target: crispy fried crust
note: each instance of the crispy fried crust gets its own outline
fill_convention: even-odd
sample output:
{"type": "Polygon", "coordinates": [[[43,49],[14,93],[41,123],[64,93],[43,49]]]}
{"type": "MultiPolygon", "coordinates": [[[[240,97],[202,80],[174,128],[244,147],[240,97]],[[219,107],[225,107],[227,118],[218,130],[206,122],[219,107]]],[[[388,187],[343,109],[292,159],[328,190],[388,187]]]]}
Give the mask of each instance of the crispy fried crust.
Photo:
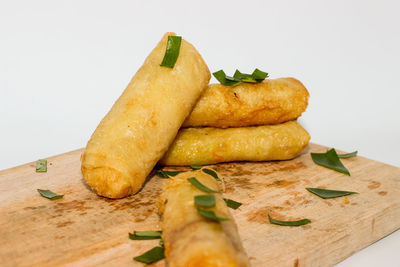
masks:
{"type": "Polygon", "coordinates": [[[243,83],[234,87],[226,86],[219,84],[210,84],[204,92],[191,113],[184,123],[182,127],[195,127],[200,126],[226,128],[227,127],[243,127],[247,126],[277,124],[296,119],[307,109],[309,94],[307,90],[301,82],[293,78],[280,78],[278,79],[267,79],[260,83],[253,84],[249,83],[243,83]]]}
{"type": "Polygon", "coordinates": [[[180,127],[209,81],[210,73],[204,61],[194,47],[183,39],[179,56],[174,68],[160,67],[161,63],[165,53],[168,36],[175,33],[166,33],[159,43],[147,58],[142,66],[132,79],[123,93],[100,123],[88,143],[82,158],[81,170],[87,183],[97,194],[111,198],[120,198],[137,192],[141,187],[146,177],[171,144],[180,127]]]}
{"type": "Polygon", "coordinates": [[[168,267],[185,267],[189,266],[194,267],[243,267],[250,266],[247,256],[244,250],[239,237],[236,225],[221,195],[217,193],[213,194],[216,200],[216,207],[210,209],[214,211],[217,216],[231,218],[228,221],[218,222],[211,221],[198,214],[194,202],[194,196],[207,194],[190,184],[187,179],[191,177],[196,177],[201,183],[214,190],[218,190],[218,184],[214,178],[200,171],[195,171],[191,172],[186,172],[170,179],[164,188],[158,204],[160,213],[162,214],[162,235],[164,242],[166,259],[168,267]]]}
{"type": "Polygon", "coordinates": [[[284,160],[291,159],[297,156],[309,144],[310,136],[304,128],[294,120],[283,124],[249,127],[220,129],[216,128],[188,128],[180,130],[174,142],[159,163],[161,165],[180,165],[203,164],[212,164],[221,162],[238,161],[253,161],[284,160]]]}

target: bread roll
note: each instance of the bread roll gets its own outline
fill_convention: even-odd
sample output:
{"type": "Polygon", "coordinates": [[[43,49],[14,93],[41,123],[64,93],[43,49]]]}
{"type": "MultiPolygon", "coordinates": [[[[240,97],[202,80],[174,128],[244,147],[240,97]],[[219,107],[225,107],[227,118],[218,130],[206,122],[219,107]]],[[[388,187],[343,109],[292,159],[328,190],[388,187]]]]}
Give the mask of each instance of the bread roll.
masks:
{"type": "Polygon", "coordinates": [[[240,127],[260,125],[278,124],[298,118],[306,110],[308,103],[309,93],[301,82],[293,78],[280,78],[278,79],[267,79],[260,83],[243,83],[237,86],[232,87],[219,84],[212,84],[206,89],[189,116],[184,122],[183,127],[196,127],[201,126],[222,128],[231,127],[240,127]]]}
{"type": "Polygon", "coordinates": [[[208,68],[200,55],[193,46],[184,40],[182,40],[178,58],[173,68],[164,67],[160,66],[166,50],[168,36],[176,34],[167,32],[162,39],[150,54],[145,61],[107,115],[102,120],[91,137],[83,154],[81,170],[88,185],[99,195],[111,198],[121,198],[137,192],[141,187],[154,166],[171,144],[184,120],[192,109],[200,95],[209,82],[210,74],[208,68]]]}
{"type": "Polygon", "coordinates": [[[161,165],[180,165],[203,164],[213,164],[222,162],[239,161],[254,161],[285,160],[295,158],[309,144],[310,136],[304,128],[295,121],[291,121],[281,124],[250,127],[220,129],[218,128],[186,128],[180,130],[174,142],[159,163],[161,165]]]}
{"type": "Polygon", "coordinates": [[[200,171],[182,173],[177,176],[171,178],[163,189],[159,202],[159,209],[162,216],[161,229],[162,227],[162,237],[164,241],[166,261],[168,267],[185,267],[189,266],[196,267],[245,267],[250,266],[247,256],[242,246],[236,225],[220,193],[206,193],[198,189],[186,180],[194,176],[204,185],[214,190],[218,190],[218,185],[216,180],[211,176],[200,171]],[[211,208],[205,208],[215,212],[216,216],[229,218],[229,220],[217,222],[207,219],[199,214],[194,203],[194,196],[203,194],[215,195],[216,206],[211,208]]]}

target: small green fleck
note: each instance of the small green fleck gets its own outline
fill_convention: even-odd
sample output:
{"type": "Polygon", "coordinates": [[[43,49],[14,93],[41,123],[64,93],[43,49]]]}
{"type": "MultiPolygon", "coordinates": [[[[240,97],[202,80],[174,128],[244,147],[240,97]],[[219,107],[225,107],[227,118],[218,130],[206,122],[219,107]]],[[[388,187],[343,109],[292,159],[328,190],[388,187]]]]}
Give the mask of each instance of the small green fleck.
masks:
{"type": "Polygon", "coordinates": [[[320,197],[325,199],[334,198],[345,196],[353,194],[357,194],[357,192],[345,191],[333,190],[317,188],[306,188],[308,191],[320,197]]]}
{"type": "Polygon", "coordinates": [[[213,177],[218,181],[222,181],[221,180],[218,176],[216,172],[214,170],[210,169],[203,168],[202,171],[207,174],[211,175],[213,177]]]}
{"type": "Polygon", "coordinates": [[[213,195],[198,195],[194,197],[194,201],[197,206],[210,207],[214,207],[216,203],[215,198],[213,195]]]}
{"type": "Polygon", "coordinates": [[[147,264],[150,264],[165,258],[164,252],[164,248],[159,246],[157,246],[139,256],[133,258],[133,260],[147,264]]]}
{"type": "Polygon", "coordinates": [[[161,170],[156,173],[156,175],[159,177],[164,178],[168,178],[178,175],[180,173],[185,172],[183,171],[171,171],[161,170]]]}
{"type": "Polygon", "coordinates": [[[129,238],[133,240],[145,240],[160,239],[161,237],[162,232],[160,231],[134,231],[134,233],[129,233],[129,238]]]}
{"type": "Polygon", "coordinates": [[[47,160],[45,159],[41,159],[36,161],[36,172],[47,172],[47,160]]]}
{"type": "Polygon", "coordinates": [[[271,224],[274,224],[282,226],[300,226],[305,225],[311,222],[309,219],[305,219],[294,221],[282,221],[271,218],[269,214],[268,216],[269,220],[271,224]]]}
{"type": "Polygon", "coordinates": [[[63,197],[63,195],[59,195],[49,190],[47,190],[37,189],[37,190],[40,194],[42,196],[51,200],[54,200],[59,199],[63,197]]]}
{"type": "Polygon", "coordinates": [[[188,178],[188,180],[192,185],[201,190],[205,192],[212,193],[218,193],[220,192],[211,189],[204,185],[198,180],[194,177],[190,177],[192,178],[188,178]]]}
{"type": "Polygon", "coordinates": [[[164,66],[166,67],[173,68],[178,58],[180,50],[182,38],[181,36],[168,36],[168,40],[165,54],[162,62],[159,66],[164,66]]]}
{"type": "Polygon", "coordinates": [[[242,203],[234,201],[234,200],[224,198],[224,200],[228,207],[229,207],[236,210],[237,209],[242,205],[242,203]]]}
{"type": "Polygon", "coordinates": [[[311,153],[311,156],[314,162],[318,165],[337,171],[350,176],[350,173],[344,166],[341,162],[335,150],[335,149],[332,148],[325,153],[311,153]]]}
{"type": "Polygon", "coordinates": [[[198,164],[193,164],[189,166],[194,170],[198,170],[202,168],[203,168],[203,166],[198,164]]]}
{"type": "Polygon", "coordinates": [[[215,221],[223,221],[230,220],[230,218],[220,217],[216,216],[214,212],[215,211],[206,210],[198,208],[197,210],[199,214],[208,219],[215,221]]]}

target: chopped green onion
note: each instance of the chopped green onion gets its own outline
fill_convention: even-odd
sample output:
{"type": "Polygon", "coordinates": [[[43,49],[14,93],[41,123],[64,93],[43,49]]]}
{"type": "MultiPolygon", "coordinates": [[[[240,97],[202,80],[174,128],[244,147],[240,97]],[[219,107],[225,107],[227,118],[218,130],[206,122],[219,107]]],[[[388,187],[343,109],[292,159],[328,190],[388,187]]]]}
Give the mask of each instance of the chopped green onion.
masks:
{"type": "Polygon", "coordinates": [[[156,175],[159,177],[164,178],[168,178],[178,175],[180,173],[185,172],[183,171],[169,171],[161,170],[156,173],[156,175]]]}
{"type": "Polygon", "coordinates": [[[36,161],[36,172],[47,172],[47,160],[45,159],[41,159],[36,161]]]}
{"type": "Polygon", "coordinates": [[[224,198],[224,200],[228,207],[229,207],[236,210],[237,209],[242,205],[242,203],[234,201],[234,200],[224,198]]]}
{"type": "Polygon", "coordinates": [[[194,201],[197,206],[210,207],[214,207],[216,203],[215,198],[213,195],[198,195],[194,197],[194,201]]]}
{"type": "Polygon", "coordinates": [[[164,66],[166,67],[173,68],[177,60],[179,55],[182,37],[180,36],[168,36],[168,40],[165,54],[162,62],[159,66],[164,66]]]}
{"type": "Polygon", "coordinates": [[[202,169],[203,172],[210,175],[216,179],[217,181],[221,181],[221,179],[220,179],[215,171],[211,169],[207,169],[206,168],[202,169]]]}
{"type": "Polygon", "coordinates": [[[42,196],[51,200],[54,200],[59,199],[63,197],[63,195],[59,195],[49,190],[47,190],[37,189],[37,190],[40,194],[42,196]]]}
{"type": "Polygon", "coordinates": [[[222,85],[231,86],[235,86],[241,83],[241,80],[238,80],[233,77],[227,76],[223,70],[219,70],[219,71],[213,73],[213,75],[222,85]]]}
{"type": "Polygon", "coordinates": [[[164,240],[162,239],[160,239],[159,244],[162,248],[164,245],[164,240]]]}
{"type": "Polygon", "coordinates": [[[222,221],[231,220],[228,218],[220,217],[216,216],[214,212],[209,210],[206,210],[198,208],[197,210],[199,214],[208,219],[215,221],[222,221]]]}
{"type": "Polygon", "coordinates": [[[271,218],[269,214],[268,216],[269,220],[271,224],[281,225],[282,226],[301,226],[307,224],[311,222],[309,219],[304,219],[296,221],[282,221],[271,218]]]}
{"type": "Polygon", "coordinates": [[[219,70],[219,71],[213,73],[214,77],[222,84],[228,86],[235,86],[243,82],[250,83],[257,83],[261,82],[266,78],[268,77],[268,73],[262,71],[256,68],[253,72],[252,74],[241,73],[239,70],[236,70],[233,76],[234,77],[228,76],[227,76],[223,70],[219,70]]]}
{"type": "Polygon", "coordinates": [[[349,195],[353,194],[357,194],[357,192],[345,191],[333,190],[317,188],[306,188],[308,191],[324,199],[335,198],[349,195]]]}
{"type": "Polygon", "coordinates": [[[162,232],[160,231],[134,231],[134,233],[129,233],[129,238],[133,240],[145,240],[160,239],[161,237],[162,232]]]}
{"type": "Polygon", "coordinates": [[[342,173],[350,176],[350,173],[344,166],[341,162],[335,150],[335,149],[332,148],[325,153],[311,153],[311,156],[313,160],[316,164],[342,173]]]}
{"type": "Polygon", "coordinates": [[[256,68],[253,72],[252,74],[252,78],[254,78],[257,82],[261,82],[267,78],[268,77],[268,73],[262,71],[256,68]]]}
{"type": "Polygon", "coordinates": [[[189,166],[194,170],[198,170],[202,168],[203,168],[203,166],[198,164],[193,164],[189,166]]]}
{"type": "Polygon", "coordinates": [[[212,193],[218,193],[218,191],[213,190],[209,188],[204,185],[194,177],[190,177],[192,178],[188,178],[188,181],[197,188],[205,192],[212,193]]]}
{"type": "Polygon", "coordinates": [[[164,248],[159,246],[157,246],[139,256],[132,258],[136,261],[141,262],[146,264],[150,264],[165,258],[164,252],[164,248]]]}
{"type": "Polygon", "coordinates": [[[348,158],[352,157],[357,156],[358,151],[354,151],[354,152],[343,154],[338,154],[338,157],[341,158],[348,158]]]}

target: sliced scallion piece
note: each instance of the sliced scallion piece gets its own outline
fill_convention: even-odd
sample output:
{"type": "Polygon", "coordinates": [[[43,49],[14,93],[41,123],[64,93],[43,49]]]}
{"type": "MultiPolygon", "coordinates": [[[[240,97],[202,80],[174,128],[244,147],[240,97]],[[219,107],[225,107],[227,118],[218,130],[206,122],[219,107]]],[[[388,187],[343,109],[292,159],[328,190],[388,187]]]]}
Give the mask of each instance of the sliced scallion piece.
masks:
{"type": "Polygon", "coordinates": [[[133,240],[148,240],[157,239],[161,239],[162,232],[160,231],[134,231],[134,233],[129,233],[129,238],[133,240]]]}
{"type": "Polygon", "coordinates": [[[164,248],[159,246],[157,246],[139,256],[132,258],[136,261],[141,262],[146,264],[150,264],[165,258],[164,252],[164,248]]]}
{"type": "Polygon", "coordinates": [[[197,206],[208,207],[214,207],[216,203],[215,198],[213,195],[198,195],[194,197],[194,201],[197,206]]]}
{"type": "Polygon", "coordinates": [[[222,85],[231,86],[235,86],[241,83],[241,80],[237,79],[236,79],[233,77],[227,76],[223,70],[219,70],[219,71],[213,73],[213,75],[222,85]]]}
{"type": "Polygon", "coordinates": [[[173,68],[178,58],[180,50],[182,37],[180,36],[168,36],[168,40],[165,54],[162,62],[159,66],[164,66],[166,67],[173,68]]]}
{"type": "Polygon", "coordinates": [[[354,151],[354,152],[343,154],[338,154],[338,157],[341,158],[348,158],[352,157],[357,156],[358,151],[354,151]]]}
{"type": "Polygon", "coordinates": [[[345,191],[333,190],[317,188],[306,188],[308,191],[324,199],[335,198],[349,195],[353,194],[357,194],[357,192],[345,191]]]}
{"type": "Polygon", "coordinates": [[[36,172],[47,172],[47,160],[45,159],[41,159],[36,161],[36,172]]]}
{"type": "Polygon", "coordinates": [[[188,178],[188,180],[192,185],[201,190],[205,192],[212,193],[218,193],[218,191],[213,190],[204,185],[198,180],[194,177],[190,177],[192,178],[188,178]]]}
{"type": "Polygon", "coordinates": [[[199,214],[208,219],[215,221],[223,221],[230,220],[229,218],[219,217],[215,215],[214,211],[206,210],[198,208],[197,210],[199,214]]]}
{"type": "Polygon", "coordinates": [[[332,148],[325,153],[311,153],[311,156],[313,160],[316,164],[342,173],[350,176],[350,173],[344,166],[341,162],[335,150],[335,149],[332,148]]]}
{"type": "Polygon", "coordinates": [[[193,164],[189,166],[194,170],[198,170],[202,168],[203,168],[203,166],[199,164],[193,164]]]}
{"type": "Polygon", "coordinates": [[[242,205],[242,203],[234,201],[234,200],[224,198],[224,200],[228,207],[229,207],[236,210],[237,209],[242,205]]]}
{"type": "Polygon", "coordinates": [[[178,175],[180,173],[185,172],[183,171],[171,171],[161,170],[156,173],[156,175],[159,177],[164,178],[168,178],[178,175]]]}
{"type": "Polygon", "coordinates": [[[215,171],[211,169],[203,168],[202,171],[207,174],[211,175],[213,177],[218,181],[221,181],[221,179],[220,179],[215,171]]]}
{"type": "Polygon", "coordinates": [[[37,190],[40,194],[42,196],[51,200],[54,200],[59,199],[63,197],[63,195],[59,195],[49,190],[47,190],[37,189],[37,190]]]}
{"type": "Polygon", "coordinates": [[[271,218],[269,214],[268,216],[269,220],[271,224],[274,224],[284,226],[301,226],[307,224],[311,222],[309,219],[305,219],[294,221],[282,221],[271,218]]]}

